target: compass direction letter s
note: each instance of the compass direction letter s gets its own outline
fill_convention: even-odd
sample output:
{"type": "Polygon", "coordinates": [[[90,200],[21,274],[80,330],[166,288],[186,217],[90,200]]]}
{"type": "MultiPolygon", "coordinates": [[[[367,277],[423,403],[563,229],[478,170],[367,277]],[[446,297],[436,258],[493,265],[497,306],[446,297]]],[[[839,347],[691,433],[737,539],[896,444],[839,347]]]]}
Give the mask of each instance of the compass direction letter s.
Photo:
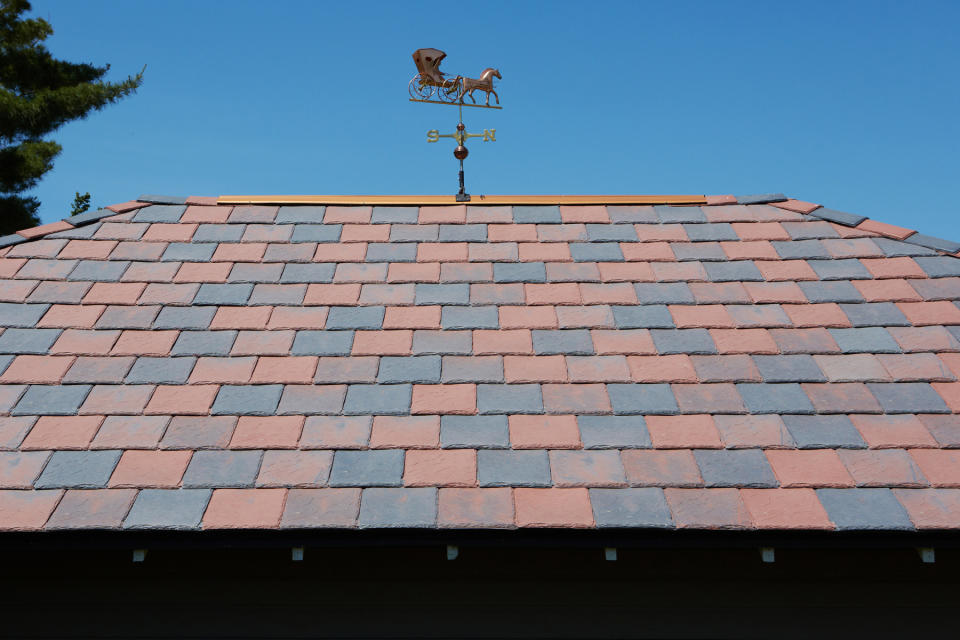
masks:
{"type": "Polygon", "coordinates": [[[429,130],[427,133],[427,142],[430,143],[438,142],[439,138],[439,130],[429,130]]]}

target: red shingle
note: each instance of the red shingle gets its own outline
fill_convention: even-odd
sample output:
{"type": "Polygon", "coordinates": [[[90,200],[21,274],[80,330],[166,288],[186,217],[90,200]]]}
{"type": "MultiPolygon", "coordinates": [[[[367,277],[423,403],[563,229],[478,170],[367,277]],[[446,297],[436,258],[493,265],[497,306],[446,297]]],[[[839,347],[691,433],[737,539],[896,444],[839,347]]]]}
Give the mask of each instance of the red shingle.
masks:
{"type": "Polygon", "coordinates": [[[587,488],[518,488],[514,490],[517,524],[521,527],[570,527],[575,528],[590,527],[594,525],[593,514],[587,488]]]}

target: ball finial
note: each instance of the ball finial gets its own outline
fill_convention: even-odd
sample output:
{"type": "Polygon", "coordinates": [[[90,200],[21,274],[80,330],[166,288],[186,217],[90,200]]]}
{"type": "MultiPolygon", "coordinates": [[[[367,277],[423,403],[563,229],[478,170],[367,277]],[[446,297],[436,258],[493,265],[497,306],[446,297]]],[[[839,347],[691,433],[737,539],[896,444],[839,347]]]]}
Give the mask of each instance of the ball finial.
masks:
{"type": "Polygon", "coordinates": [[[462,145],[458,145],[454,150],[454,155],[456,159],[460,160],[464,160],[468,155],[468,149],[462,145]]]}

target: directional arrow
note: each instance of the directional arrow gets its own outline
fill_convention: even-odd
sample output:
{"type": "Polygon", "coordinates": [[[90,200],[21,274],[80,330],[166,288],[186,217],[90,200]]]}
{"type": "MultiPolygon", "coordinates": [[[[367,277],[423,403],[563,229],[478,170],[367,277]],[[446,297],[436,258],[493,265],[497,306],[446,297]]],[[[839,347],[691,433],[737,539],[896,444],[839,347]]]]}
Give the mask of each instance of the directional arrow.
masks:
{"type": "Polygon", "coordinates": [[[473,138],[481,138],[485,141],[496,141],[495,135],[497,129],[485,129],[482,133],[474,134],[458,132],[451,134],[440,134],[438,130],[429,130],[427,133],[427,143],[433,143],[438,142],[440,138],[450,138],[456,141],[461,145],[468,139],[473,138]]]}

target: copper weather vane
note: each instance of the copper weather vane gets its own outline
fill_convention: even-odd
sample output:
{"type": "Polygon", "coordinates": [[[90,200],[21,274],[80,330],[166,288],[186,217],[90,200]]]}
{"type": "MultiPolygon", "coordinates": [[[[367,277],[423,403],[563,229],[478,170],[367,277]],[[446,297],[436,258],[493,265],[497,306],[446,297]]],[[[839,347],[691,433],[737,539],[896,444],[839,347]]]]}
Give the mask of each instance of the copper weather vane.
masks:
{"type": "Polygon", "coordinates": [[[438,67],[447,54],[437,49],[423,48],[413,52],[413,58],[418,72],[409,83],[410,100],[414,102],[454,105],[459,107],[459,121],[454,134],[440,134],[438,130],[433,129],[427,132],[427,143],[435,143],[441,138],[451,138],[459,144],[454,151],[454,157],[460,162],[459,181],[459,191],[455,197],[458,202],[470,201],[470,196],[465,192],[463,162],[469,153],[464,143],[471,138],[481,138],[485,141],[496,141],[496,129],[485,129],[482,134],[474,134],[466,133],[461,111],[464,106],[481,108],[500,109],[498,95],[494,88],[493,79],[502,79],[499,70],[491,67],[486,68],[477,79],[457,75],[451,80],[438,67]],[[486,94],[485,104],[478,104],[473,94],[478,89],[486,94]],[[489,105],[491,93],[497,105],[489,105]],[[463,102],[465,97],[470,98],[472,104],[463,102]]]}

